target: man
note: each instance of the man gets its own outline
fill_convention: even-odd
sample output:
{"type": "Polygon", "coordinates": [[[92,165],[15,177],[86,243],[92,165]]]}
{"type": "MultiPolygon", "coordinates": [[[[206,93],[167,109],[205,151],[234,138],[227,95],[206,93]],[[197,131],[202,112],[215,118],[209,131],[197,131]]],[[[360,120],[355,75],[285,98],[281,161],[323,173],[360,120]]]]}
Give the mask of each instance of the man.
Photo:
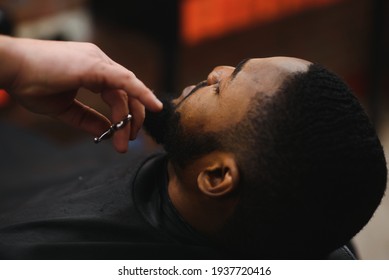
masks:
{"type": "Polygon", "coordinates": [[[386,181],[386,166],[382,148],[375,132],[363,110],[353,95],[339,78],[317,65],[296,58],[277,57],[245,60],[236,67],[217,67],[210,73],[207,80],[194,87],[186,88],[178,99],[165,103],[163,113],[148,113],[144,127],[167,151],[139,159],[139,153],[117,161],[115,165],[97,170],[86,170],[83,175],[64,180],[49,187],[42,187],[38,178],[39,192],[31,197],[14,198],[12,206],[4,210],[0,218],[0,248],[4,258],[158,258],[323,258],[330,252],[349,241],[369,220],[379,204],[384,192],[386,181]]]}
{"type": "Polygon", "coordinates": [[[168,191],[173,204],[186,221],[198,231],[209,238],[220,249],[239,257],[292,258],[313,258],[322,256],[347,242],[367,223],[379,204],[385,190],[387,171],[383,151],[375,132],[363,110],[349,89],[337,76],[320,66],[300,59],[283,57],[244,60],[235,69],[231,67],[217,67],[211,72],[206,80],[195,87],[186,88],[181,97],[174,101],[175,113],[166,113],[166,124],[159,121],[149,123],[150,118],[146,118],[146,126],[155,139],[163,144],[169,159],[169,176],[168,191]]]}

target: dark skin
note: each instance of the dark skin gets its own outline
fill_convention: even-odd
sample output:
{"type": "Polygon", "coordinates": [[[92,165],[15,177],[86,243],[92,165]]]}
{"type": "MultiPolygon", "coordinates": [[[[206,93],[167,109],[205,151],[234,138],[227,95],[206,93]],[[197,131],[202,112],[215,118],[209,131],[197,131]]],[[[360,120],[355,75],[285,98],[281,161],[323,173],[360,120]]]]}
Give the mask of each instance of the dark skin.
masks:
{"type": "MultiPolygon", "coordinates": [[[[295,73],[307,71],[310,62],[296,58],[284,57],[273,57],[260,59],[251,59],[242,63],[236,71],[234,67],[226,66],[216,67],[208,76],[206,82],[200,84],[193,92],[194,86],[185,88],[181,96],[173,101],[177,106],[177,110],[181,115],[181,123],[186,130],[196,133],[211,132],[217,132],[239,122],[246,114],[250,100],[254,95],[260,92],[270,96],[275,94],[286,78],[295,73]]],[[[168,193],[174,205],[187,222],[200,232],[207,235],[212,235],[218,231],[232,214],[239,199],[236,195],[231,195],[239,186],[240,173],[234,154],[220,151],[215,151],[197,159],[184,168],[173,167],[170,162],[168,168],[169,180],[168,193]]]]}

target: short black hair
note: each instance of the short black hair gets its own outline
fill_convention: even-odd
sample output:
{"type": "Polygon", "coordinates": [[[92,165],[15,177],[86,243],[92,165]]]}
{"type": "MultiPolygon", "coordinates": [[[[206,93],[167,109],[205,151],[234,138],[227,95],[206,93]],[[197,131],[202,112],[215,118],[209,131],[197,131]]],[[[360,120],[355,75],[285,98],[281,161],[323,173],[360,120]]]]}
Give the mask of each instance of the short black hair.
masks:
{"type": "Polygon", "coordinates": [[[271,259],[286,258],[319,258],[345,244],[367,224],[378,206],[385,192],[387,176],[386,162],[382,146],[373,125],[356,97],[342,79],[332,72],[318,64],[310,64],[308,71],[294,74],[287,78],[278,92],[270,96],[265,93],[258,93],[251,102],[247,116],[233,128],[222,132],[218,137],[221,149],[234,152],[240,169],[241,179],[239,202],[234,214],[217,238],[220,245],[235,256],[271,259]]]}

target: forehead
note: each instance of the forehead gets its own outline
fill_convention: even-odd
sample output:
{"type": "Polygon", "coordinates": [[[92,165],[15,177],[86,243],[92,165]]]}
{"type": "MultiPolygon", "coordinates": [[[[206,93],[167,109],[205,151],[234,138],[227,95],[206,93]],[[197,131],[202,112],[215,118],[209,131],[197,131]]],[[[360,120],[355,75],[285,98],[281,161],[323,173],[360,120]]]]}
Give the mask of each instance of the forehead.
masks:
{"type": "Polygon", "coordinates": [[[272,58],[257,58],[247,60],[243,65],[232,72],[230,68],[217,68],[217,71],[226,71],[226,75],[221,75],[220,88],[220,93],[218,96],[198,93],[190,97],[184,105],[183,119],[185,124],[202,127],[203,131],[215,131],[229,127],[242,119],[246,114],[249,105],[253,97],[259,94],[263,96],[270,96],[276,93],[287,77],[293,73],[307,70],[309,63],[299,59],[283,57],[274,57],[272,58]]]}
{"type": "Polygon", "coordinates": [[[311,63],[305,60],[291,57],[272,57],[268,58],[257,58],[248,60],[236,76],[231,84],[232,87],[236,89],[240,88],[241,90],[245,89],[244,92],[248,93],[252,92],[246,97],[252,97],[253,94],[272,95],[282,86],[286,78],[298,72],[303,72],[307,71],[309,66],[311,63]]]}
{"type": "Polygon", "coordinates": [[[261,58],[251,59],[246,62],[241,72],[245,74],[250,77],[252,81],[260,87],[266,87],[262,90],[270,90],[278,88],[287,77],[292,74],[299,72],[304,72],[308,70],[309,62],[301,59],[289,57],[271,57],[269,58],[261,58]]]}
{"type": "Polygon", "coordinates": [[[291,57],[277,56],[278,57],[258,58],[250,59],[248,63],[260,67],[270,67],[279,69],[279,71],[290,72],[288,73],[299,72],[303,72],[307,70],[309,65],[311,64],[311,62],[298,58],[291,57]]]}
{"type": "Polygon", "coordinates": [[[233,72],[224,90],[233,94],[239,93],[241,99],[246,98],[251,99],[255,94],[268,95],[273,95],[281,87],[287,77],[294,73],[307,71],[310,62],[300,59],[288,57],[271,57],[269,58],[256,58],[242,61],[237,67],[233,72]]]}

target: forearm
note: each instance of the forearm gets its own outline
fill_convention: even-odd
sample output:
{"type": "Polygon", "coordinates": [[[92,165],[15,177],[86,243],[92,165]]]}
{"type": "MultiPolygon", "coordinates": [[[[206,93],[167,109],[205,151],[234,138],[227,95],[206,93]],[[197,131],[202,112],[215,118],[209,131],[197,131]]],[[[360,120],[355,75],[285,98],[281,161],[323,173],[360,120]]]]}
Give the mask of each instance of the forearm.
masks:
{"type": "Polygon", "coordinates": [[[17,53],[17,47],[16,47],[18,39],[6,36],[0,35],[0,88],[7,89],[11,86],[14,80],[16,79],[19,67],[22,59],[17,53]]]}

